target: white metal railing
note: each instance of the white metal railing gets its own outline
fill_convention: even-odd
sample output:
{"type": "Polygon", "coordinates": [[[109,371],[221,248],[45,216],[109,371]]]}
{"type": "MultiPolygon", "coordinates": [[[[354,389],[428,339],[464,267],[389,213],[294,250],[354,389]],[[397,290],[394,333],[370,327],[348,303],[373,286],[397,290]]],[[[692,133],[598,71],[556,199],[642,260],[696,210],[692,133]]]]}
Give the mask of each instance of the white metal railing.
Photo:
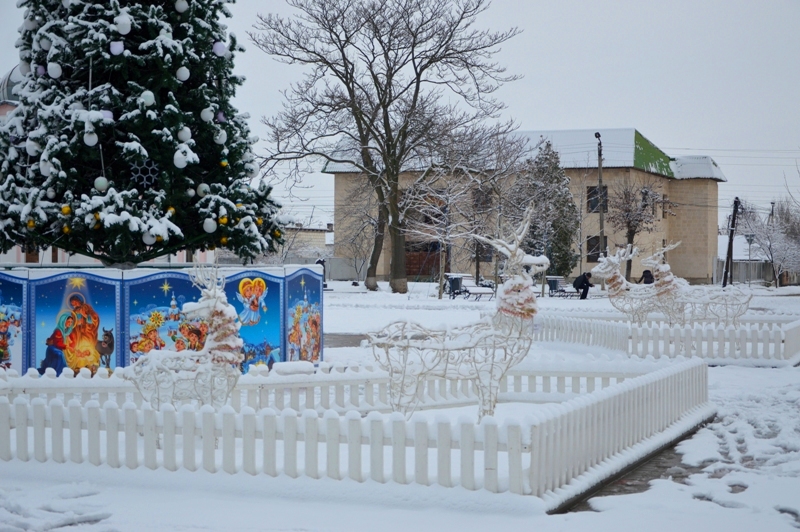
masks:
{"type": "MultiPolygon", "coordinates": [[[[0,460],[87,462],[96,465],[195,470],[201,467],[210,472],[244,473],[366,481],[443,485],[546,497],[602,464],[614,466],[613,457],[683,420],[704,419],[714,412],[707,402],[707,367],[701,359],[677,363],[574,398],[562,403],[534,408],[528,421],[512,420],[501,426],[489,416],[480,425],[431,417],[421,412],[407,422],[402,415],[372,412],[364,419],[358,411],[346,412],[284,409],[280,412],[243,406],[238,413],[229,405],[217,412],[210,406],[183,405],[178,411],[169,404],[156,413],[146,404],[140,409],[133,401],[126,402],[71,399],[65,402],[19,394],[10,402],[7,395],[0,395],[0,460]]],[[[526,380],[512,380],[512,387],[521,389],[526,380]]]]}

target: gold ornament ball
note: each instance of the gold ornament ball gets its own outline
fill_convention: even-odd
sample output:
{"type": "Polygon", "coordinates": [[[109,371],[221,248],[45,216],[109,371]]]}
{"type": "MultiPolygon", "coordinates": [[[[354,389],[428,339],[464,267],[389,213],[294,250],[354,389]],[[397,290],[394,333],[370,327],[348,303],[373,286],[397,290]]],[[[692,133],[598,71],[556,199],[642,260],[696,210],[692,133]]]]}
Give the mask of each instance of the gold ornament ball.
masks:
{"type": "Polygon", "coordinates": [[[228,238],[224,236],[220,238],[220,242],[222,245],[226,245],[228,242],[228,238]]]}
{"type": "Polygon", "coordinates": [[[280,230],[276,229],[273,232],[273,237],[278,239],[281,238],[282,234],[280,230]]]}
{"type": "Polygon", "coordinates": [[[28,219],[27,221],[27,225],[28,229],[34,229],[36,225],[35,220],[31,219],[28,219]]]}
{"type": "Polygon", "coordinates": [[[243,206],[243,204],[241,203],[237,203],[236,206],[238,208],[242,208],[243,206]]]}
{"type": "Polygon", "coordinates": [[[228,218],[225,216],[221,216],[219,219],[219,223],[225,225],[228,223],[228,218]]]}
{"type": "Polygon", "coordinates": [[[259,217],[259,218],[256,219],[256,224],[260,226],[263,224],[263,219],[259,217]]]}
{"type": "Polygon", "coordinates": [[[68,205],[63,205],[61,209],[62,214],[66,216],[70,215],[72,212],[72,210],[70,206],[68,205]]]}
{"type": "Polygon", "coordinates": [[[100,220],[100,214],[98,213],[94,213],[94,219],[96,220],[100,220]]]}
{"type": "Polygon", "coordinates": [[[228,166],[228,164],[229,164],[227,159],[222,159],[220,162],[220,166],[224,168],[228,166]]]}
{"type": "Polygon", "coordinates": [[[168,214],[173,215],[175,214],[175,208],[170,206],[169,208],[168,206],[167,212],[168,214]]]}
{"type": "Polygon", "coordinates": [[[156,240],[157,242],[161,242],[163,241],[163,237],[161,236],[156,236],[156,240]]]}
{"type": "Polygon", "coordinates": [[[99,230],[101,228],[101,224],[100,223],[96,223],[95,225],[94,223],[93,229],[95,230],[99,230]]]}
{"type": "Polygon", "coordinates": [[[68,225],[64,225],[62,228],[62,232],[65,234],[69,234],[70,232],[71,231],[69,226],[68,225]]]}

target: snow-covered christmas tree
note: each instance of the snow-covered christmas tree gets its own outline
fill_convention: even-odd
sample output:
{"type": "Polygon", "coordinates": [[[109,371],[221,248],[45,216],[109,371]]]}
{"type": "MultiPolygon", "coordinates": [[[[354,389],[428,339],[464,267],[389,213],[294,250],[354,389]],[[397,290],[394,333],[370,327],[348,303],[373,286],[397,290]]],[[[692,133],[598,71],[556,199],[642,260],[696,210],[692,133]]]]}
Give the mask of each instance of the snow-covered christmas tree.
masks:
{"type": "Polygon", "coordinates": [[[244,80],[232,74],[234,52],[243,50],[219,19],[230,14],[223,0],[18,0],[25,13],[17,43],[23,80],[16,89],[20,102],[0,131],[0,248],[4,251],[18,244],[33,248],[57,247],[112,263],[137,263],[182,249],[199,250],[227,247],[244,260],[274,250],[274,243],[281,240],[281,227],[274,218],[279,207],[270,197],[270,188],[264,182],[250,186],[258,171],[246,118],[230,105],[236,88],[244,80]]]}

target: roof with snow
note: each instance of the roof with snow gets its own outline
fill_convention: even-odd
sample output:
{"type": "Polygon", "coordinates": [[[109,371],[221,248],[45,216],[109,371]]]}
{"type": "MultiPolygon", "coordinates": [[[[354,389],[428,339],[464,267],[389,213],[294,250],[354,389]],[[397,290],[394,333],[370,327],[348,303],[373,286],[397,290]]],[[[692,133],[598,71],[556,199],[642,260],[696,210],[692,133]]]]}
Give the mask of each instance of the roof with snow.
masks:
{"type": "Polygon", "coordinates": [[[18,98],[12,94],[12,90],[15,85],[22,81],[22,76],[19,71],[19,65],[17,65],[13,68],[0,79],[0,101],[9,101],[14,102],[18,101],[18,98]]]}
{"type": "Polygon", "coordinates": [[[541,139],[549,140],[554,148],[559,154],[563,168],[594,168],[598,167],[597,154],[598,139],[594,135],[599,132],[602,146],[604,168],[635,168],[648,172],[677,179],[711,179],[722,182],[727,181],[720,168],[711,157],[702,155],[671,157],[650,141],[634,128],[614,128],[608,129],[553,130],[541,131],[521,131],[516,134],[528,137],[531,146],[535,146],[541,139]]]}
{"type": "MultiPolygon", "coordinates": [[[[520,131],[515,134],[528,137],[530,147],[536,146],[541,139],[550,140],[553,149],[559,153],[562,168],[594,168],[598,166],[596,133],[600,133],[603,149],[603,168],[635,168],[655,174],[677,179],[710,179],[723,182],[727,180],[716,162],[710,156],[700,155],[671,157],[650,141],[634,128],[613,128],[611,129],[551,130],[543,131],[520,131]]],[[[322,170],[323,173],[357,173],[358,169],[350,163],[327,162],[322,170]]],[[[535,149],[531,156],[537,155],[535,149]]]]}

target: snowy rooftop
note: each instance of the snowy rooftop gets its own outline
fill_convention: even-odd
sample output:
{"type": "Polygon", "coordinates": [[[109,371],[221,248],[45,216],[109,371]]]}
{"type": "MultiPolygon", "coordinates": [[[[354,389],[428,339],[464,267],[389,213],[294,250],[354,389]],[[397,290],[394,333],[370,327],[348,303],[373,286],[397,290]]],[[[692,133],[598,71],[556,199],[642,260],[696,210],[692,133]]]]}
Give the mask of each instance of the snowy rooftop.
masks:
{"type": "MultiPolygon", "coordinates": [[[[728,181],[712,157],[701,155],[670,157],[634,128],[614,128],[608,129],[553,130],[541,131],[521,131],[516,133],[529,138],[529,146],[535,147],[541,139],[549,140],[560,156],[561,163],[564,168],[597,168],[597,140],[594,133],[600,132],[603,149],[603,166],[609,168],[636,168],[652,173],[678,179],[711,179],[722,182],[728,181]]],[[[359,171],[353,164],[328,162],[323,169],[323,173],[354,173],[359,171]]]]}
{"type": "Polygon", "coordinates": [[[543,131],[521,131],[517,133],[529,138],[531,146],[535,146],[541,139],[549,140],[560,156],[562,166],[566,168],[597,168],[597,139],[594,134],[600,132],[603,150],[603,166],[610,168],[637,168],[645,171],[678,179],[704,178],[719,181],[727,181],[719,166],[708,156],[688,156],[670,157],[634,128],[614,128],[608,129],[551,130],[543,131]]]}

